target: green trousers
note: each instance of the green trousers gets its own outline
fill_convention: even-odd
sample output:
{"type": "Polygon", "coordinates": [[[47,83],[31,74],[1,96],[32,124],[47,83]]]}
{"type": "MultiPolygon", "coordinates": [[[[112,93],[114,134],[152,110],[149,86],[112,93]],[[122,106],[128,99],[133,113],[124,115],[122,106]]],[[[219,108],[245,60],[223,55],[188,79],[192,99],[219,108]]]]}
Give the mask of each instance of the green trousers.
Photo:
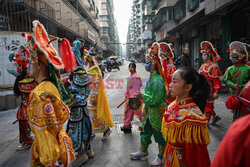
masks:
{"type": "Polygon", "coordinates": [[[158,147],[159,151],[158,157],[161,159],[163,158],[164,150],[165,150],[166,142],[163,137],[161,132],[154,128],[153,127],[148,119],[147,119],[144,127],[144,131],[140,133],[141,139],[141,144],[140,151],[144,153],[148,154],[148,145],[152,143],[151,138],[153,134],[156,143],[158,143],[158,147]]]}

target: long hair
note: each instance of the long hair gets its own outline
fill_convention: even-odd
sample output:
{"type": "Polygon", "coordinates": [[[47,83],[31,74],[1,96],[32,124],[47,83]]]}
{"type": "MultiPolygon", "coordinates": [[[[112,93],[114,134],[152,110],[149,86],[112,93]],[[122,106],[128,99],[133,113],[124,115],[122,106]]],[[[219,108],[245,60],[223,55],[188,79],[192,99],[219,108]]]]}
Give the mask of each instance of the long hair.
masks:
{"type": "Polygon", "coordinates": [[[192,88],[190,92],[190,96],[194,99],[194,101],[203,113],[204,113],[206,102],[209,95],[209,91],[210,89],[209,84],[207,80],[204,75],[198,73],[194,68],[190,67],[183,67],[179,69],[181,78],[185,81],[186,84],[192,84],[192,88]]]}

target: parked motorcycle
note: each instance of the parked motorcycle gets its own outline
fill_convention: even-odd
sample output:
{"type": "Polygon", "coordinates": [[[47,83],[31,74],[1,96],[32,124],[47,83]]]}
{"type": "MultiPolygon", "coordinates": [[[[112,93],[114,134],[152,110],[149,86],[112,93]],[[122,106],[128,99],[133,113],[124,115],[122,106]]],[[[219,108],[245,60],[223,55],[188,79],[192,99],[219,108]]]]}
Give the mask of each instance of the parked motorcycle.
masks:
{"type": "Polygon", "coordinates": [[[107,68],[108,72],[111,72],[112,69],[116,69],[120,70],[118,63],[114,60],[111,60],[107,62],[107,68]]]}

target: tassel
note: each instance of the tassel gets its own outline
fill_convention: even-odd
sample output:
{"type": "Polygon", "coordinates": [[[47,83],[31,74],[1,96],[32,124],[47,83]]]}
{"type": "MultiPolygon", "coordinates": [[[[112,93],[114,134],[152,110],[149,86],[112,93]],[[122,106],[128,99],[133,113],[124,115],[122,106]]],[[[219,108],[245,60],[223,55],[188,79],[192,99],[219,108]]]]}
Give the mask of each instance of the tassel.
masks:
{"type": "Polygon", "coordinates": [[[61,52],[62,58],[65,68],[66,71],[69,72],[73,71],[73,70],[76,66],[76,62],[75,57],[70,45],[69,41],[65,38],[63,38],[61,44],[60,50],[61,52]]]}

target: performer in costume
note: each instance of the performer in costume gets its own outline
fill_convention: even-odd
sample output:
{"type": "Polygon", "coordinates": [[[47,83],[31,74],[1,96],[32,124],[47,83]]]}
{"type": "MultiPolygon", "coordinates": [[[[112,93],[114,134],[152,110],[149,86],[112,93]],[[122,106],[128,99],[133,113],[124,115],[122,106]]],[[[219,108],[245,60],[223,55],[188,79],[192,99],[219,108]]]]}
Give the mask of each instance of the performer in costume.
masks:
{"type": "MultiPolygon", "coordinates": [[[[17,74],[16,79],[14,85],[14,93],[16,97],[21,96],[21,104],[18,110],[17,115],[17,119],[14,123],[18,121],[19,125],[19,141],[21,145],[17,148],[18,151],[30,148],[33,142],[32,134],[29,126],[26,112],[27,106],[29,102],[29,93],[34,89],[37,84],[34,78],[28,76],[27,69],[28,71],[28,59],[30,55],[30,53],[26,46],[21,45],[19,48],[19,53],[15,55],[12,54],[11,53],[9,57],[11,61],[15,62],[17,66],[17,74]]],[[[28,43],[32,37],[32,35],[27,35],[26,33],[22,33],[22,36],[27,38],[28,43]]]]}
{"type": "MultiPolygon", "coordinates": [[[[172,76],[176,69],[173,63],[174,53],[170,45],[164,42],[160,43],[160,49],[159,54],[162,60],[162,64],[164,71],[165,77],[166,75],[167,85],[166,90],[168,91],[169,86],[172,81],[172,76]]],[[[175,100],[174,99],[174,98],[169,95],[168,96],[165,100],[167,104],[168,105],[175,100]]]]}
{"type": "Polygon", "coordinates": [[[210,141],[209,136],[209,132],[207,126],[207,120],[204,114],[203,116],[207,98],[209,93],[209,85],[206,79],[202,74],[198,74],[196,70],[190,67],[183,67],[175,72],[173,75],[173,79],[169,89],[171,95],[177,99],[169,105],[163,117],[162,124],[162,133],[164,138],[167,142],[164,155],[164,161],[165,167],[178,167],[182,166],[193,167],[209,167],[210,163],[209,154],[208,155],[207,145],[210,141]]]}
{"type": "MultiPolygon", "coordinates": [[[[235,41],[231,43],[229,47],[230,54],[230,58],[233,64],[232,66],[228,67],[223,77],[224,83],[228,86],[230,87],[229,94],[230,95],[236,95],[236,90],[238,86],[238,91],[239,93],[241,90],[250,79],[250,67],[247,65],[246,64],[248,56],[248,51],[247,53],[246,47],[243,43],[236,41],[235,41]]],[[[234,115],[234,120],[237,119],[235,113],[234,115]]],[[[234,112],[234,110],[231,111],[234,112]]]]}
{"type": "Polygon", "coordinates": [[[211,43],[207,41],[203,41],[200,45],[201,45],[201,50],[202,56],[204,63],[200,68],[199,71],[199,73],[204,75],[207,79],[210,86],[209,96],[207,102],[205,109],[205,115],[209,123],[211,116],[213,116],[213,118],[211,124],[212,125],[214,125],[222,118],[217,115],[216,114],[214,110],[214,102],[218,97],[218,93],[222,86],[219,77],[223,76],[216,62],[218,58],[218,55],[215,49],[211,43]]]}
{"type": "Polygon", "coordinates": [[[159,153],[155,159],[151,164],[153,166],[157,166],[162,164],[162,159],[166,143],[162,136],[161,129],[161,123],[162,117],[166,107],[166,103],[165,100],[167,96],[166,93],[166,87],[167,83],[161,64],[160,60],[158,56],[159,48],[159,44],[154,42],[151,47],[150,52],[146,57],[146,62],[145,66],[146,70],[150,72],[150,76],[149,80],[146,85],[144,96],[139,91],[135,96],[139,98],[143,99],[145,105],[144,107],[142,125],[143,130],[140,134],[141,139],[140,140],[140,150],[134,153],[130,153],[131,159],[147,160],[148,151],[148,147],[151,142],[151,138],[153,134],[155,140],[158,144],[159,153]]]}
{"type": "Polygon", "coordinates": [[[138,92],[140,92],[140,88],[142,85],[141,77],[136,73],[136,64],[134,63],[130,63],[128,67],[131,74],[131,75],[127,80],[127,86],[125,94],[125,98],[126,102],[125,101],[124,116],[124,120],[123,118],[124,124],[122,128],[121,126],[121,130],[125,133],[131,133],[131,129],[132,127],[131,123],[133,119],[134,115],[135,114],[139,119],[141,123],[142,121],[142,109],[143,105],[141,104],[140,108],[136,110],[131,109],[128,104],[129,102],[129,98],[133,98],[135,93],[138,92]]]}
{"type": "Polygon", "coordinates": [[[250,81],[248,81],[248,82],[242,90],[240,94],[238,96],[234,95],[230,95],[227,99],[225,103],[227,108],[233,110],[239,110],[238,117],[240,117],[244,116],[248,114],[250,114],[250,94],[249,96],[250,88],[250,81]]]}
{"type": "Polygon", "coordinates": [[[57,69],[69,69],[75,67],[75,60],[71,59],[74,55],[71,49],[69,41],[66,39],[62,39],[61,48],[61,54],[64,60],[66,59],[69,61],[62,62],[58,55],[57,51],[53,47],[51,43],[54,40],[58,40],[58,38],[50,40],[43,26],[38,20],[33,21],[34,39],[31,40],[31,67],[30,76],[35,77],[38,83],[35,89],[31,90],[29,102],[27,109],[27,114],[29,121],[30,127],[34,135],[34,140],[31,151],[31,166],[68,166],[75,156],[75,152],[72,146],[72,141],[63,128],[63,125],[69,117],[69,110],[66,104],[70,102],[69,96],[65,90],[60,78],[60,75],[57,69]]]}
{"type": "Polygon", "coordinates": [[[87,54],[86,52],[84,64],[90,68],[86,71],[89,76],[89,85],[91,90],[88,97],[87,102],[87,108],[89,112],[89,116],[91,120],[92,128],[92,132],[93,134],[98,133],[103,133],[103,137],[102,140],[106,140],[111,133],[112,132],[110,128],[114,126],[114,124],[111,116],[107,98],[104,85],[103,82],[101,73],[96,61],[95,58],[97,55],[94,48],[91,48],[87,54]]]}
{"type": "Polygon", "coordinates": [[[71,164],[71,166],[79,166],[85,162],[90,158],[94,156],[94,152],[92,150],[90,141],[92,132],[92,129],[88,111],[87,108],[87,104],[86,100],[89,94],[90,90],[87,85],[88,83],[88,75],[85,70],[81,57],[79,49],[81,42],[79,41],[74,41],[75,45],[72,49],[75,55],[76,61],[78,66],[73,71],[70,76],[70,85],[68,89],[71,99],[71,103],[69,104],[70,110],[70,117],[67,126],[67,130],[66,130],[68,134],[72,140],[74,150],[77,154],[74,160],[71,164]]]}
{"type": "Polygon", "coordinates": [[[249,114],[245,116],[236,120],[230,127],[227,131],[227,132],[220,144],[217,150],[212,162],[211,167],[249,167],[250,165],[249,157],[250,153],[250,132],[249,134],[250,129],[250,125],[249,118],[250,120],[250,116],[249,114]]]}

